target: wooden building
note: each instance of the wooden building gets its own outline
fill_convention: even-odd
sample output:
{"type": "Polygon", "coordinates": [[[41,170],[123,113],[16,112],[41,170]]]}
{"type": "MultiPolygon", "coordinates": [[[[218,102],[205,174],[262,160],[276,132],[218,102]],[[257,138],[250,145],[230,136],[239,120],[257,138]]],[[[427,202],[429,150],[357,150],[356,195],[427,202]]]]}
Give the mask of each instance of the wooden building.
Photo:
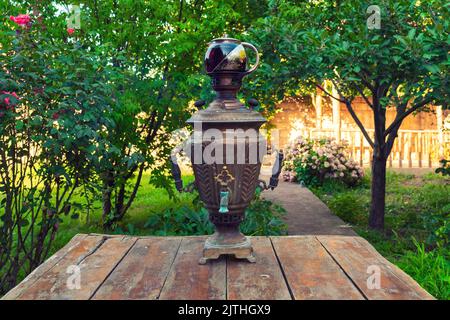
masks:
{"type": "MultiPolygon", "coordinates": [[[[277,130],[272,134],[274,143],[283,149],[298,137],[310,138],[327,137],[333,137],[339,140],[346,140],[349,144],[349,151],[355,160],[359,161],[361,165],[366,166],[370,165],[372,150],[347,110],[345,104],[321,95],[308,97],[291,98],[281,103],[278,112],[270,122],[277,130]]],[[[419,168],[424,167],[435,167],[439,165],[439,160],[444,157],[448,157],[450,152],[450,110],[443,110],[439,107],[429,107],[429,111],[424,111],[408,116],[402,123],[394,146],[388,161],[388,166],[393,167],[419,168]]],[[[369,133],[373,136],[374,128],[372,111],[362,98],[356,98],[353,103],[354,110],[369,133]]],[[[387,108],[387,126],[395,118],[395,108],[387,108]]]]}

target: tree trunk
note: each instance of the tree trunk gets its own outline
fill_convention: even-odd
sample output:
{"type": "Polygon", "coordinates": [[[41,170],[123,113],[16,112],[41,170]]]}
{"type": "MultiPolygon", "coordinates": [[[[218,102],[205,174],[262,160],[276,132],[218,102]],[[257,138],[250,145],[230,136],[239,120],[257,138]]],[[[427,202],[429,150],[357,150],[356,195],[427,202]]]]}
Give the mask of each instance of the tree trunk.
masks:
{"type": "Polygon", "coordinates": [[[118,192],[115,206],[116,208],[116,215],[115,219],[119,221],[122,217],[124,213],[123,210],[124,210],[125,192],[126,185],[124,184],[127,182],[125,182],[121,184],[118,192]]]}
{"type": "Polygon", "coordinates": [[[382,155],[375,155],[375,153],[373,157],[372,168],[372,174],[371,197],[371,203],[369,219],[369,226],[371,229],[382,230],[384,229],[385,203],[386,175],[386,162],[387,158],[382,155]]]}
{"type": "Polygon", "coordinates": [[[103,213],[102,214],[103,224],[106,225],[108,221],[112,208],[112,204],[111,197],[113,189],[114,184],[113,175],[111,172],[107,172],[104,177],[103,181],[102,200],[103,213]]]}

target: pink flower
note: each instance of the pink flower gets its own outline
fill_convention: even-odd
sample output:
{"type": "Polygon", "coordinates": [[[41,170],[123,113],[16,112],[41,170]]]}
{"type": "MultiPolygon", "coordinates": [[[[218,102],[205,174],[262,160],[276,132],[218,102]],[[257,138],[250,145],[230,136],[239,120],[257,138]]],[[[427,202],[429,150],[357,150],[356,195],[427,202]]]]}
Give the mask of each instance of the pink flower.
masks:
{"type": "Polygon", "coordinates": [[[9,99],[8,97],[4,99],[4,101],[6,105],[10,105],[10,97],[9,99]]]}
{"type": "Polygon", "coordinates": [[[14,92],[12,92],[2,91],[2,94],[5,94],[12,95],[14,98],[19,99],[18,95],[14,92]]]}
{"type": "Polygon", "coordinates": [[[67,31],[69,35],[72,35],[75,31],[76,30],[72,28],[68,28],[67,31]]]}
{"type": "Polygon", "coordinates": [[[13,16],[10,16],[10,20],[18,24],[19,25],[23,26],[27,25],[30,21],[31,19],[29,15],[25,14],[21,14],[15,17],[13,16]]]}

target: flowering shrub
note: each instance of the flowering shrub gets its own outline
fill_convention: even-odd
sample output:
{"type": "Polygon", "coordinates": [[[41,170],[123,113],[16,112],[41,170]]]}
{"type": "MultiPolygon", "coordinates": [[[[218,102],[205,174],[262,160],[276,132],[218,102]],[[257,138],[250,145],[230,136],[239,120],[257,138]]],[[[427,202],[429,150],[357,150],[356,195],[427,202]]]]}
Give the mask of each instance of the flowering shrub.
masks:
{"type": "Polygon", "coordinates": [[[49,253],[63,216],[78,217],[85,204],[74,197],[81,185],[87,189],[91,187],[95,168],[105,152],[111,148],[103,136],[106,129],[111,126],[110,108],[114,103],[112,90],[107,83],[111,78],[111,73],[105,63],[76,44],[70,45],[56,38],[51,39],[36,16],[18,15],[0,27],[0,218],[0,295],[15,286],[20,275],[27,274],[43,262],[49,253]]]}
{"type": "Polygon", "coordinates": [[[355,161],[349,158],[345,150],[347,145],[344,141],[340,144],[329,138],[317,139],[305,139],[300,138],[287,149],[283,175],[284,180],[289,181],[296,181],[304,183],[306,185],[321,185],[327,180],[339,180],[347,185],[352,186],[360,182],[363,175],[363,170],[355,161]]]}
{"type": "Polygon", "coordinates": [[[10,16],[10,20],[21,26],[30,26],[31,24],[31,19],[29,15],[25,14],[21,14],[17,16],[10,16]]]}

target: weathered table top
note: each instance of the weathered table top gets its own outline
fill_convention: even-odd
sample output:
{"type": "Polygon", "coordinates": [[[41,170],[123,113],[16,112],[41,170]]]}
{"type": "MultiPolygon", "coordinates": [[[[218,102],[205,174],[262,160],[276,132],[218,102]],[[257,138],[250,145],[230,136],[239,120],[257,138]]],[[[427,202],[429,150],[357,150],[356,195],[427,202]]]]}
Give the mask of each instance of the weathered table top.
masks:
{"type": "Polygon", "coordinates": [[[141,237],[90,235],[81,234],[74,237],[68,244],[39,267],[2,299],[433,299],[430,295],[407,275],[385,259],[365,239],[349,236],[313,236],[251,237],[257,259],[254,264],[227,257],[202,265],[198,264],[205,237],[141,237]],[[370,287],[376,286],[377,273],[380,277],[380,289],[370,287]]]}

